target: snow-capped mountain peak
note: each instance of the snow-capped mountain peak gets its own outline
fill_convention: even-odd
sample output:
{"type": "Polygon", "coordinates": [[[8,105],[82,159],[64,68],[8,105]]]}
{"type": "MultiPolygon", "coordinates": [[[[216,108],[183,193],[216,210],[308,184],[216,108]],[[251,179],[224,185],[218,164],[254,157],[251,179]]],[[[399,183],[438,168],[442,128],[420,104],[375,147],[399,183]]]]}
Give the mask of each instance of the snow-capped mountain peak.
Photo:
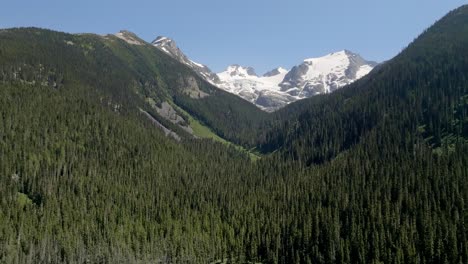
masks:
{"type": "Polygon", "coordinates": [[[305,59],[298,65],[289,70],[280,67],[272,70],[259,77],[252,67],[246,67],[235,64],[227,67],[227,69],[217,74],[213,73],[207,66],[190,60],[178,47],[175,41],[167,37],[159,36],[152,43],[155,47],[189,67],[200,76],[212,84],[224,90],[237,95],[251,102],[266,111],[274,111],[294,101],[320,94],[331,92],[355,81],[370,72],[377,63],[364,60],[361,56],[348,50],[343,50],[325,55],[321,57],[305,59]]]}
{"type": "Polygon", "coordinates": [[[158,36],[152,43],[154,46],[160,49],[166,53],[178,59],[184,59],[184,61],[189,61],[189,60],[185,55],[178,47],[175,41],[167,37],[162,36],[158,36]]]}
{"type": "Polygon", "coordinates": [[[234,65],[230,66],[224,71],[217,74],[220,80],[219,87],[229,92],[236,94],[245,99],[250,101],[266,111],[273,111],[282,107],[291,102],[319,94],[328,93],[351,83],[365,75],[377,64],[375,63],[366,61],[357,54],[347,50],[337,51],[321,57],[305,59],[302,63],[294,67],[289,71],[280,67],[266,73],[260,77],[254,74],[253,69],[234,65]]]}
{"type": "Polygon", "coordinates": [[[258,76],[252,67],[244,67],[237,65],[231,65],[224,71],[217,74],[220,80],[219,87],[229,92],[237,95],[255,104],[262,109],[269,111],[277,109],[277,104],[286,105],[288,101],[293,101],[294,99],[280,91],[281,87],[279,85],[284,78],[288,71],[280,67],[269,72],[262,76],[258,76]]]}
{"type": "Polygon", "coordinates": [[[172,40],[166,37],[162,36],[159,36],[151,43],[156,44],[164,42],[173,42],[172,40]]]}
{"type": "Polygon", "coordinates": [[[245,67],[235,64],[233,65],[228,66],[226,70],[219,74],[226,74],[234,78],[245,78],[250,76],[257,77],[258,77],[255,71],[252,67],[245,67]]]}
{"type": "Polygon", "coordinates": [[[371,62],[365,60],[359,55],[347,50],[342,51],[331,53],[322,57],[305,59],[302,64],[292,68],[280,85],[282,90],[290,94],[301,98],[308,97],[318,94],[328,93],[351,83],[367,74],[377,63],[371,62]]]}
{"type": "Polygon", "coordinates": [[[220,81],[217,75],[211,71],[208,67],[204,65],[191,60],[180,50],[175,41],[167,37],[163,36],[158,36],[152,43],[155,47],[159,49],[175,59],[191,68],[203,78],[209,82],[215,85],[219,83],[220,81]]]}

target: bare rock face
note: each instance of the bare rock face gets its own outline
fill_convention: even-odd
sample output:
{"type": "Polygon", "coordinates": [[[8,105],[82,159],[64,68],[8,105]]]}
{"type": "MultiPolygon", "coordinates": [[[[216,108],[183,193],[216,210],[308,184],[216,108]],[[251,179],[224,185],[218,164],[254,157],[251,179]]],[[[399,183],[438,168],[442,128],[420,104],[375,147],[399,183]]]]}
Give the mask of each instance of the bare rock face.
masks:
{"type": "Polygon", "coordinates": [[[308,70],[308,66],[304,64],[299,64],[301,65],[295,66],[286,74],[286,75],[283,81],[280,83],[281,91],[286,91],[292,88],[300,86],[303,79],[302,77],[306,74],[308,70]]]}
{"type": "Polygon", "coordinates": [[[115,34],[115,36],[123,40],[132,45],[144,45],[145,43],[144,41],[140,39],[137,35],[129,31],[123,30],[121,30],[121,31],[115,34]]]}
{"type": "Polygon", "coordinates": [[[172,123],[177,125],[181,128],[185,130],[187,132],[193,135],[193,131],[192,129],[183,118],[183,117],[179,115],[177,111],[167,102],[161,102],[161,107],[157,107],[157,105],[155,108],[158,114],[164,118],[172,123]]]}
{"type": "Polygon", "coordinates": [[[182,90],[183,93],[191,97],[191,98],[198,99],[203,98],[210,95],[205,92],[201,90],[200,89],[197,82],[196,78],[192,76],[184,76],[186,77],[181,76],[178,80],[178,88],[182,90]]]}
{"type": "Polygon", "coordinates": [[[280,67],[278,68],[276,68],[264,74],[263,77],[270,77],[277,76],[283,73],[283,71],[284,71],[286,70],[280,67]]]}
{"type": "Polygon", "coordinates": [[[155,47],[159,49],[175,59],[193,69],[198,75],[214,85],[219,84],[220,81],[217,75],[214,73],[206,66],[191,60],[179,49],[175,41],[169,38],[161,36],[158,36],[152,43],[155,47]]]}
{"type": "Polygon", "coordinates": [[[283,107],[289,103],[289,102],[294,101],[294,97],[283,93],[272,91],[265,90],[260,92],[255,102],[255,104],[265,111],[270,112],[277,110],[283,107]]]}
{"type": "Polygon", "coordinates": [[[154,118],[152,115],[145,111],[141,109],[140,110],[147,118],[151,120],[151,121],[154,125],[162,130],[166,136],[174,138],[177,141],[181,141],[181,137],[171,130],[167,128],[154,118]]]}

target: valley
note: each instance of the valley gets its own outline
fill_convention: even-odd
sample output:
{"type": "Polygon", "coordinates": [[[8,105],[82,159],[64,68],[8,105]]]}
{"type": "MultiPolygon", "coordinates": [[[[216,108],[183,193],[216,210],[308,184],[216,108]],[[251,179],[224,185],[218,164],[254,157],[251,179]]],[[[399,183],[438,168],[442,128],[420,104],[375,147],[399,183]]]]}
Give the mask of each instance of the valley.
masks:
{"type": "Polygon", "coordinates": [[[453,10],[423,32],[394,58],[378,65],[346,50],[305,60],[290,70],[278,68],[259,77],[252,68],[234,65],[218,75],[203,65],[192,61],[167,37],[159,37],[150,44],[128,30],[113,34],[72,34],[34,27],[0,29],[0,263],[382,263],[468,263],[468,9],[466,5],[453,10]]]}

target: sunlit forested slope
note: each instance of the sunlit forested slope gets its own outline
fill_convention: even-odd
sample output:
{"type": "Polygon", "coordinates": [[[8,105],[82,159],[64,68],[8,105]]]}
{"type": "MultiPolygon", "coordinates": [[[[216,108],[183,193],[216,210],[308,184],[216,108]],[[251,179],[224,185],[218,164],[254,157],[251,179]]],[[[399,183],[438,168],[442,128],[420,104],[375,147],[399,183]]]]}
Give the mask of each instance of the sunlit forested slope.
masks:
{"type": "Polygon", "coordinates": [[[246,102],[206,84],[187,68],[146,44],[134,45],[112,36],[72,35],[37,29],[14,29],[0,32],[0,263],[211,263],[216,262],[261,263],[468,263],[468,117],[468,7],[464,6],[452,12],[426,31],[398,56],[382,65],[360,81],[329,95],[319,96],[292,104],[274,114],[265,114],[246,102]],[[166,101],[185,121],[196,120],[223,138],[247,147],[256,147],[265,155],[253,163],[246,154],[224,144],[194,138],[180,123],[175,124],[157,111],[166,101]],[[181,137],[180,141],[167,137],[143,111],[181,137]]]}
{"type": "Polygon", "coordinates": [[[343,151],[358,143],[371,132],[377,130],[383,140],[395,138],[395,143],[404,143],[406,137],[424,138],[432,148],[452,148],[456,142],[464,141],[468,138],[467,99],[468,89],[467,85],[468,73],[468,20],[465,7],[456,10],[426,31],[398,56],[378,67],[369,75],[344,89],[329,95],[316,97],[293,104],[277,113],[279,122],[276,128],[268,132],[268,138],[262,146],[265,152],[282,147],[286,155],[309,164],[330,160],[343,151]]]}

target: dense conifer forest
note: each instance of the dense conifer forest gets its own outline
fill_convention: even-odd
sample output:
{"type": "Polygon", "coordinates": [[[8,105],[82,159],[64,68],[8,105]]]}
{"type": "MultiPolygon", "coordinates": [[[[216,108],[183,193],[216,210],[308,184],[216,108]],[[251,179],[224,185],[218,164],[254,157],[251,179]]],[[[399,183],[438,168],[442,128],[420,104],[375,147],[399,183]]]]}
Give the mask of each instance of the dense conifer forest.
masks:
{"type": "Polygon", "coordinates": [[[33,28],[0,30],[0,263],[460,263],[468,263],[468,5],[453,11],[427,30],[396,57],[373,70],[368,76],[336,92],[300,101],[271,114],[264,113],[242,99],[217,89],[204,81],[186,67],[148,44],[132,45],[112,36],[74,35],[33,28]],[[222,138],[224,143],[200,138],[160,115],[157,109],[164,102],[169,102],[186,123],[199,124],[222,138]],[[180,136],[180,141],[167,136],[156,126],[155,121],[180,136]],[[260,152],[261,158],[252,161],[248,151],[260,152]]]}

